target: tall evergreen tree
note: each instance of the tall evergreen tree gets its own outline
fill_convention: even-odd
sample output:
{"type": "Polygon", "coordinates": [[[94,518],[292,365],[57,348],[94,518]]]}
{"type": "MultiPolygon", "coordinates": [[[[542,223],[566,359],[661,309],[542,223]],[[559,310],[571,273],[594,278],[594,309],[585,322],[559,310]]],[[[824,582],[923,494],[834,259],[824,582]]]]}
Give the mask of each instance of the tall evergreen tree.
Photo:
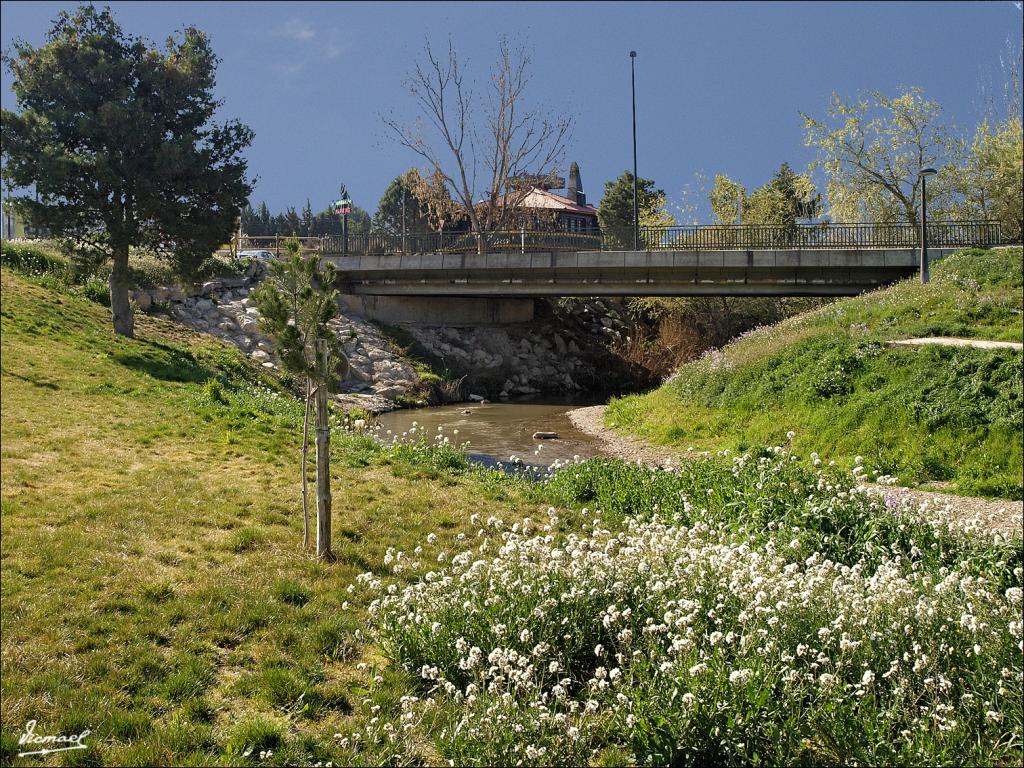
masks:
{"type": "Polygon", "coordinates": [[[770,182],[756,189],[749,197],[744,200],[743,223],[793,227],[800,218],[813,218],[818,215],[821,199],[809,177],[805,175],[796,174],[787,163],[783,162],[770,182]]]}
{"type": "Polygon", "coordinates": [[[273,225],[272,218],[268,207],[266,203],[262,202],[260,206],[258,216],[260,224],[260,235],[270,235],[275,233],[272,230],[273,225]]]}
{"type": "MultiPolygon", "coordinates": [[[[604,193],[598,208],[598,221],[607,242],[615,249],[631,248],[633,243],[633,174],[626,170],[619,178],[605,183],[604,193]]],[[[665,211],[666,197],[664,190],[655,188],[654,180],[637,177],[637,192],[640,226],[656,226],[674,223],[665,211]]]]}
{"type": "Polygon", "coordinates": [[[403,230],[403,207],[404,209],[404,230],[408,233],[418,233],[431,231],[429,210],[426,202],[417,197],[414,186],[410,182],[406,173],[392,181],[383,193],[372,221],[373,231],[392,234],[400,234],[403,230]]]}
{"type": "Polygon", "coordinates": [[[301,226],[301,218],[294,207],[289,206],[286,210],[283,219],[283,230],[282,234],[286,234],[290,236],[296,236],[300,234],[301,226]]]}
{"type": "Polygon", "coordinates": [[[214,96],[217,59],[205,34],[192,27],[169,39],[163,51],[125,32],[109,12],[90,5],[59,14],[40,48],[18,40],[5,62],[13,77],[13,89],[20,112],[2,110],[2,152],[6,182],[16,190],[34,186],[36,194],[16,197],[17,206],[35,224],[111,261],[110,292],[114,332],[132,337],[135,326],[129,301],[128,257],[131,246],[145,246],[159,250],[180,273],[187,275],[231,237],[239,211],[251,191],[242,154],[252,141],[253,131],[235,120],[218,125],[211,122],[220,103],[214,96]]]}
{"type": "Polygon", "coordinates": [[[305,236],[313,236],[313,214],[309,198],[307,198],[305,205],[303,208],[301,216],[301,222],[302,234],[305,236]]]}

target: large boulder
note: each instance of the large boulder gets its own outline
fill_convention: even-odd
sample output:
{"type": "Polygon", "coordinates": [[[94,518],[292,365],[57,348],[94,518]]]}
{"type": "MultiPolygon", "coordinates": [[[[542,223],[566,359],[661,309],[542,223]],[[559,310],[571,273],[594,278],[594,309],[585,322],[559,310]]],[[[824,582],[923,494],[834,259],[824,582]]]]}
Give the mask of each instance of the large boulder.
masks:
{"type": "Polygon", "coordinates": [[[217,291],[245,286],[247,282],[247,278],[243,277],[222,277],[203,283],[201,287],[200,292],[205,295],[217,291]]]}

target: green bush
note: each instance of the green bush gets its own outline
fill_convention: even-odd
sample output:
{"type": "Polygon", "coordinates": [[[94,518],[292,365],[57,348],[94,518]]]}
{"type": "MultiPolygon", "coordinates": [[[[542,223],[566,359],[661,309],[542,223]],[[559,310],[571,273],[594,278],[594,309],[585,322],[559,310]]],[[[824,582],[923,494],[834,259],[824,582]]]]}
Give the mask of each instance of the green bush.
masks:
{"type": "Polygon", "coordinates": [[[90,276],[80,285],[79,290],[83,296],[90,300],[108,307],[110,306],[110,289],[108,283],[100,278],[95,276],[90,276]]]}
{"type": "Polygon", "coordinates": [[[0,263],[10,268],[26,274],[37,276],[56,273],[67,274],[69,266],[67,259],[59,255],[49,246],[31,242],[18,242],[4,241],[0,247],[0,263]]]}
{"type": "Polygon", "coordinates": [[[214,255],[204,260],[197,271],[196,278],[206,280],[221,277],[236,277],[244,275],[252,264],[252,259],[232,259],[214,255]]]}

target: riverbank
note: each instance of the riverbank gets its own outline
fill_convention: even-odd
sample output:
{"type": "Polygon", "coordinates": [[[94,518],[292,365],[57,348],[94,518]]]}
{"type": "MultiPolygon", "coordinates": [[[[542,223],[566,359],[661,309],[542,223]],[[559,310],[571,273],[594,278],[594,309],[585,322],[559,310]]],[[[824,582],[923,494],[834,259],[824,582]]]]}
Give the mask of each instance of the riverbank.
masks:
{"type": "Polygon", "coordinates": [[[684,459],[685,454],[667,449],[653,446],[639,439],[621,434],[605,426],[604,417],[607,405],[595,405],[569,411],[567,415],[576,428],[600,441],[600,450],[607,455],[632,463],[639,463],[659,466],[676,465],[684,459]]]}
{"type": "MultiPolygon", "coordinates": [[[[971,520],[991,530],[1019,535],[1024,524],[1024,502],[965,496],[898,486],[864,483],[863,487],[875,493],[891,496],[894,500],[909,499],[915,504],[943,510],[952,517],[962,520],[971,520]]],[[[596,405],[570,411],[567,415],[576,428],[600,441],[600,450],[608,456],[632,463],[660,466],[679,466],[680,462],[708,456],[708,452],[687,451],[681,452],[648,444],[637,438],[621,434],[606,426],[604,420],[607,405],[596,405]]]]}
{"type": "Polygon", "coordinates": [[[912,487],[934,487],[963,496],[1021,500],[1022,496],[1022,329],[1022,252],[1020,248],[998,251],[964,250],[936,263],[930,284],[910,279],[879,290],[848,298],[754,331],[678,367],[661,386],[647,393],[611,400],[607,418],[617,429],[670,450],[698,449],[712,451],[781,444],[789,430],[795,432],[792,450],[807,457],[814,451],[851,470],[861,455],[868,470],[876,469],[912,487]]]}

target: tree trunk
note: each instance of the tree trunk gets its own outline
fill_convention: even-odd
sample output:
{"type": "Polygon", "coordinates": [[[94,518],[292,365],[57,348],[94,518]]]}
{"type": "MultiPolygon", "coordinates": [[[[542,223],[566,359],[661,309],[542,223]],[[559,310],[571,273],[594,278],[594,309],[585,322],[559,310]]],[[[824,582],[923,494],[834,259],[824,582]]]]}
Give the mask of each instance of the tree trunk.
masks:
{"type": "Polygon", "coordinates": [[[132,312],[129,301],[128,264],[128,244],[116,245],[114,249],[112,270],[109,281],[112,317],[115,333],[130,338],[134,338],[134,324],[132,312]]]}
{"type": "MultiPolygon", "coordinates": [[[[326,560],[332,559],[331,544],[331,506],[329,450],[330,446],[330,431],[328,418],[327,387],[325,381],[320,381],[316,389],[316,463],[317,523],[317,557],[326,560]]],[[[321,341],[318,345],[318,351],[321,361],[321,370],[326,378],[327,366],[327,344],[321,341]]]]}
{"type": "Polygon", "coordinates": [[[304,402],[303,436],[302,447],[302,464],[301,468],[302,490],[303,520],[303,545],[304,551],[309,549],[310,541],[308,493],[307,471],[309,439],[308,430],[312,390],[311,381],[307,377],[306,388],[306,396],[304,402]]]}

